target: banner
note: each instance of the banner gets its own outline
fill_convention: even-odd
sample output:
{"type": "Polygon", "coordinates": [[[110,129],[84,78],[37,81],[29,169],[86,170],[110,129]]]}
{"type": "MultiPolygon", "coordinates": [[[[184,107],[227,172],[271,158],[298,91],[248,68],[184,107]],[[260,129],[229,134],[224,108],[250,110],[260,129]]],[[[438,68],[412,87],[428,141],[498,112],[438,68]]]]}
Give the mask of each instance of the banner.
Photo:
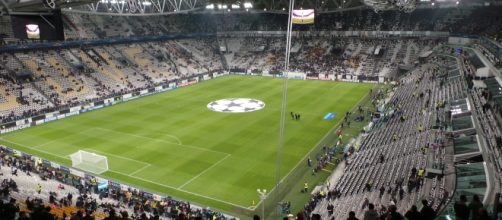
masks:
{"type": "Polygon", "coordinates": [[[70,110],[70,112],[79,112],[77,111],[81,110],[81,106],[74,106],[76,107],[71,107],[70,110]]]}
{"type": "Polygon", "coordinates": [[[301,10],[293,10],[292,15],[292,23],[295,24],[313,24],[315,16],[314,9],[305,9],[301,10]]]}

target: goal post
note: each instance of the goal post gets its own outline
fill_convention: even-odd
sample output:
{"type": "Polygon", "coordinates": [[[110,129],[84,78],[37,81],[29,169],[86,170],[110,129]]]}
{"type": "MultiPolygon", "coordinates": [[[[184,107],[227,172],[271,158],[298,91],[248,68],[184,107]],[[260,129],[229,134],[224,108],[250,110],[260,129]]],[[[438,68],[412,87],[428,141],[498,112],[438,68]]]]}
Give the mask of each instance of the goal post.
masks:
{"type": "Polygon", "coordinates": [[[94,153],[81,150],[80,150],[75,153],[71,154],[70,156],[72,163],[72,167],[74,167],[82,170],[85,171],[97,174],[105,173],[108,169],[108,161],[106,156],[101,155],[94,153]]]}

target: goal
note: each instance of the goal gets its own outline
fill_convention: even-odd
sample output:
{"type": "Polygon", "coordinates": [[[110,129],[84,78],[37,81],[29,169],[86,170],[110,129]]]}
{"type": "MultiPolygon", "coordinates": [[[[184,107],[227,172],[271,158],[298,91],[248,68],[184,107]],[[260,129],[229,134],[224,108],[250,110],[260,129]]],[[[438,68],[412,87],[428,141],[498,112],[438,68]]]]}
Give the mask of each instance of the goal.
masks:
{"type": "Polygon", "coordinates": [[[94,153],[81,150],[79,150],[79,151],[70,155],[70,157],[72,161],[72,166],[79,169],[93,173],[98,174],[105,173],[108,169],[108,164],[107,157],[94,153]]]}

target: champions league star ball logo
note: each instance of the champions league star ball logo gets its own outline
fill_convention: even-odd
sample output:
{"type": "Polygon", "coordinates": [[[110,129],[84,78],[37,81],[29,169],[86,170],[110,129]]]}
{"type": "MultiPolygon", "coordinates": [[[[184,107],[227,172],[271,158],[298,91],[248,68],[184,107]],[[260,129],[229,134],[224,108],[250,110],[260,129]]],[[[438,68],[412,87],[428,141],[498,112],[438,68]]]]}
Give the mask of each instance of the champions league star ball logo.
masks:
{"type": "Polygon", "coordinates": [[[211,102],[207,105],[207,108],[213,111],[219,112],[230,113],[240,113],[251,112],[259,110],[265,107],[265,103],[262,101],[254,99],[244,98],[231,98],[227,99],[223,99],[211,102]]]}

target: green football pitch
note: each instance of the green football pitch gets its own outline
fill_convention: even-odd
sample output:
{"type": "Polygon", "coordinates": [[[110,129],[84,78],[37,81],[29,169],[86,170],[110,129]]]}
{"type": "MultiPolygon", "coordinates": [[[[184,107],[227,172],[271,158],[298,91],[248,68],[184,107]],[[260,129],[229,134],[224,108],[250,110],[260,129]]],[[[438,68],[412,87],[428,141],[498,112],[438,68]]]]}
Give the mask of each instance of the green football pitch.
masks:
{"type": "MultiPolygon", "coordinates": [[[[282,89],[282,79],[275,78],[244,76],[226,76],[186,87],[149,96],[19,131],[2,135],[0,142],[10,147],[67,165],[72,165],[68,155],[83,150],[106,156],[109,164],[109,171],[105,172],[102,176],[165,195],[228,211],[235,207],[248,208],[252,205],[252,201],[258,201],[257,188],[272,190],[275,184],[276,164],[282,89]],[[211,111],[206,107],[209,102],[221,99],[239,97],[258,99],[266,104],[262,110],[246,113],[224,113],[211,111]]],[[[305,166],[304,158],[333,128],[343,117],[346,111],[350,110],[362,100],[374,86],[370,84],[346,83],[326,81],[289,80],[285,134],[281,172],[283,178],[296,166],[305,166]],[[291,120],[289,114],[290,110],[301,114],[301,120],[297,121],[291,120]],[[336,113],[337,117],[329,122],[322,118],[329,112],[336,113]]]]}

